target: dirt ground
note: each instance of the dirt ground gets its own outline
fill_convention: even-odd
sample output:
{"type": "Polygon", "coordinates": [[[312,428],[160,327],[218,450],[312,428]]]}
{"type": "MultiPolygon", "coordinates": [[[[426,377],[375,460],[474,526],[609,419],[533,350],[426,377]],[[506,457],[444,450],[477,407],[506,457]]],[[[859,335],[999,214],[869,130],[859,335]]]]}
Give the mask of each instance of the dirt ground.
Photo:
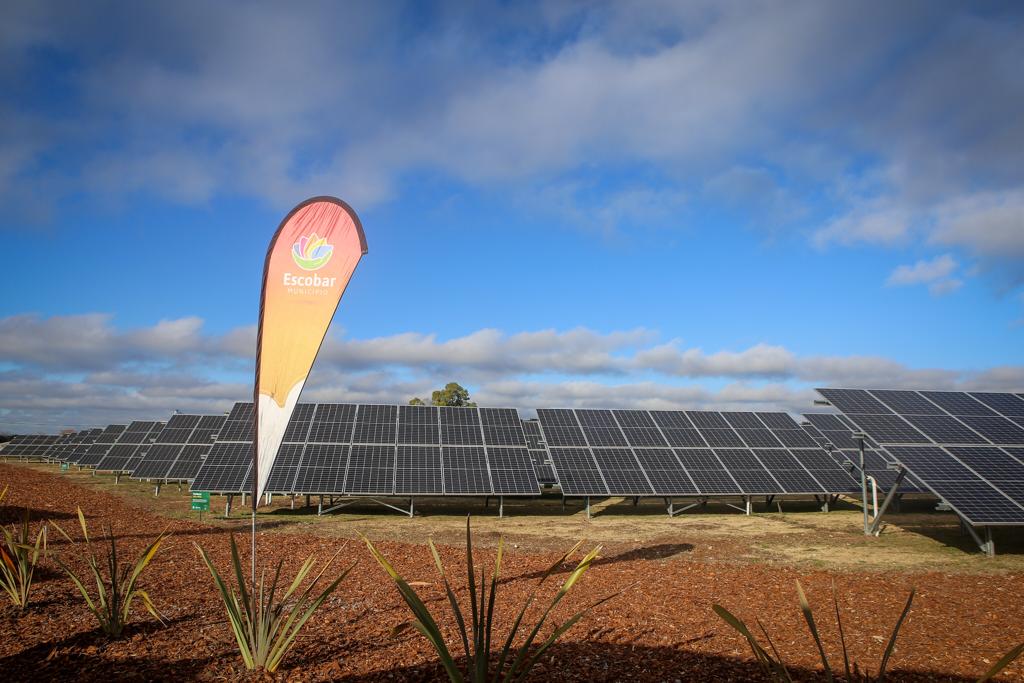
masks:
{"type": "MultiPolygon", "coordinates": [[[[341,561],[358,565],[304,631],[276,678],[292,680],[435,680],[442,673],[427,642],[412,630],[393,637],[390,631],[409,617],[393,586],[355,537],[359,531],[374,539],[407,579],[425,582],[423,597],[452,637],[455,632],[424,541],[432,536],[456,575],[464,565],[464,514],[471,511],[479,560],[491,558],[500,533],[508,549],[498,601],[501,634],[542,570],[578,539],[602,546],[601,557],[556,613],[556,623],[583,605],[624,588],[625,592],[585,617],[546,656],[530,680],[673,681],[758,680],[747,644],[710,610],[718,602],[749,622],[760,618],[798,679],[817,680],[817,653],[798,609],[793,580],[799,579],[809,594],[832,664],[842,666],[830,595],[834,581],[852,656],[868,669],[876,668],[887,638],[911,587],[918,591],[890,667],[900,680],[974,680],[1007,649],[1024,639],[1024,547],[1019,530],[1002,530],[996,535],[997,558],[984,558],[949,513],[934,512],[934,502],[906,500],[901,513],[887,516],[887,526],[879,539],[862,536],[860,509],[845,501],[824,514],[813,501],[783,503],[782,511],[759,504],[751,517],[715,503],[669,518],[659,501],[595,501],[589,521],[578,500],[563,509],[559,496],[530,501],[506,500],[502,519],[493,501],[417,501],[414,519],[370,504],[354,505],[324,516],[280,497],[259,513],[260,560],[268,564],[283,558],[289,573],[311,552],[324,559],[344,544],[341,561]]],[[[95,534],[109,523],[127,553],[137,553],[165,526],[173,532],[142,581],[168,620],[163,627],[138,606],[123,640],[107,643],[70,583],[45,560],[29,611],[19,616],[6,603],[0,609],[0,671],[4,680],[130,678],[247,679],[209,574],[199,561],[194,542],[204,545],[222,568],[228,568],[228,533],[235,530],[247,556],[249,514],[240,506],[225,520],[222,499],[213,498],[211,513],[200,522],[189,510],[189,493],[166,486],[157,498],[149,485],[73,471],[60,474],[53,465],[0,464],[0,488],[10,486],[0,522],[13,522],[22,506],[71,530],[75,506],[81,506],[95,534]]],[[[1018,660],[1000,680],[1024,680],[1024,664],[1018,660]]],[[[51,550],[76,561],[67,543],[53,542],[51,550]]]]}

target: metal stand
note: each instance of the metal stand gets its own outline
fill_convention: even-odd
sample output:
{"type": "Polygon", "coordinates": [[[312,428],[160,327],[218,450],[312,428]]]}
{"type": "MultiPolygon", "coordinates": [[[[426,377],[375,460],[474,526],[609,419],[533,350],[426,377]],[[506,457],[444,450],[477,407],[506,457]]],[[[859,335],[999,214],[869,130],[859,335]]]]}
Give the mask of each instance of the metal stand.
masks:
{"type": "Polygon", "coordinates": [[[161,485],[158,482],[155,486],[154,495],[155,497],[159,497],[161,485]]]}
{"type": "Polygon", "coordinates": [[[684,506],[678,509],[674,508],[674,503],[671,499],[667,499],[667,512],[670,517],[674,517],[688,510],[698,506],[706,504],[708,498],[704,498],[684,506]]]}
{"type": "MultiPolygon", "coordinates": [[[[503,518],[503,496],[499,496],[499,518],[503,518]]],[[[411,513],[410,516],[411,518],[411,513]]]]}
{"type": "Polygon", "coordinates": [[[992,532],[992,528],[988,526],[982,527],[984,530],[984,540],[973,527],[961,518],[961,527],[966,530],[976,543],[981,551],[988,557],[995,557],[995,547],[992,532]]]}
{"type": "Polygon", "coordinates": [[[326,509],[323,509],[321,496],[321,504],[318,510],[318,515],[322,515],[342,508],[357,502],[371,502],[396,511],[408,516],[412,518],[414,514],[414,499],[410,497],[407,510],[375,498],[365,497],[360,496],[358,497],[342,497],[338,499],[344,501],[335,505],[333,497],[331,499],[331,506],[326,509]]]}
{"type": "Polygon", "coordinates": [[[233,494],[228,494],[226,499],[225,510],[225,517],[231,516],[230,515],[233,498],[233,494]]]}
{"type": "Polygon", "coordinates": [[[585,500],[586,512],[586,517],[589,521],[591,518],[590,498],[588,495],[585,500]]]}
{"type": "Polygon", "coordinates": [[[743,496],[743,507],[726,502],[724,503],[726,506],[744,513],[744,514],[748,515],[752,514],[752,504],[750,496],[743,496]]]}
{"type": "Polygon", "coordinates": [[[886,495],[881,507],[876,513],[873,521],[869,529],[869,535],[878,536],[880,532],[883,516],[890,504],[897,494],[895,494],[905,478],[906,470],[900,468],[893,485],[886,495]]]}

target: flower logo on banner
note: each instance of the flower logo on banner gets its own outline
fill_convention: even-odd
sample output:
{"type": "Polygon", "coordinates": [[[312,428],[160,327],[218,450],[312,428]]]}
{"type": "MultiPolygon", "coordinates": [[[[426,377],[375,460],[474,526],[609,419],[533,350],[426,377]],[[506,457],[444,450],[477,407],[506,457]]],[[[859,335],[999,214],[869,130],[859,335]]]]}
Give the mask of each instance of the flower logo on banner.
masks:
{"type": "Polygon", "coordinates": [[[334,247],[326,242],[326,238],[321,238],[315,232],[309,236],[303,236],[293,245],[291,254],[296,264],[301,268],[308,271],[314,271],[323,267],[331,258],[334,247]]]}

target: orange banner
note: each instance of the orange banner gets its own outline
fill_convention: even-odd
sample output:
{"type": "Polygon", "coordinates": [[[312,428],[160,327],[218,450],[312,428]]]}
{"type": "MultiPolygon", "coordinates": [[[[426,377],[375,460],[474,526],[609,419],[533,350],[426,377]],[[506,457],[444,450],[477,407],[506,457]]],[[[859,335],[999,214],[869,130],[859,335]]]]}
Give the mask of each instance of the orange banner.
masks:
{"type": "Polygon", "coordinates": [[[365,236],[356,213],[343,201],[330,197],[316,197],[301,203],[287,215],[270,242],[265,263],[258,332],[255,387],[256,423],[253,477],[254,507],[264,491],[287,425],[337,307],[358,262],[367,251],[365,236]]]}

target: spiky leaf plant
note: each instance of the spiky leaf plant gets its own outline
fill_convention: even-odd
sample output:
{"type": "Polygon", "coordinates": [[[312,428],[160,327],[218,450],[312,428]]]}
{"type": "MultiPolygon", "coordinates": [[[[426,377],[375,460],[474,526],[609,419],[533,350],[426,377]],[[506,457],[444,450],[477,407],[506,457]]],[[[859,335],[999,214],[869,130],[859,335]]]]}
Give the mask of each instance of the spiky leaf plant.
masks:
{"type": "Polygon", "coordinates": [[[310,574],[315,564],[315,559],[312,555],[305,561],[280,599],[275,601],[283,562],[278,563],[269,587],[266,583],[266,571],[261,576],[258,587],[253,587],[251,594],[247,589],[236,542],[232,533],[230,541],[233,567],[238,588],[237,594],[221,576],[205,550],[196,544],[201,557],[211,573],[225,607],[242,658],[247,669],[264,669],[269,672],[274,672],[293,645],[298,633],[309,619],[354,567],[354,563],[317,595],[312,597],[315,589],[342,550],[334,555],[296,599],[292,600],[300,586],[310,574]]]}
{"type": "Polygon", "coordinates": [[[478,585],[473,560],[470,520],[467,516],[466,535],[467,575],[471,610],[468,624],[450,583],[439,554],[432,541],[428,542],[438,572],[443,582],[449,604],[458,627],[462,646],[466,656],[465,672],[459,668],[434,617],[413,588],[366,537],[362,536],[370,552],[395,583],[401,596],[413,614],[412,627],[426,637],[438,654],[449,678],[453,683],[497,681],[522,681],[551,645],[591,610],[622,592],[618,592],[601,599],[575,614],[558,626],[534,649],[541,630],[553,610],[590,567],[599,554],[600,546],[596,547],[583,558],[565,580],[538,620],[529,631],[523,644],[516,649],[513,645],[527,612],[536,600],[539,589],[553,572],[583,545],[581,540],[546,570],[525,601],[500,648],[492,652],[492,635],[497,591],[503,554],[503,541],[499,539],[497,554],[489,582],[481,566],[478,585]]]}
{"type": "MultiPolygon", "coordinates": [[[[131,607],[135,598],[139,598],[150,613],[163,625],[163,619],[147,593],[138,587],[138,580],[145,569],[150,565],[160,546],[169,535],[165,530],[148,546],[133,565],[121,564],[118,559],[116,544],[112,529],[108,527],[109,548],[103,563],[93,547],[84,515],[79,507],[77,513],[85,545],[85,554],[89,569],[96,586],[95,600],[82,580],[60,556],[54,556],[54,560],[69,577],[82,595],[89,609],[97,619],[103,632],[110,638],[119,639],[130,617],[131,607]],[[106,575],[101,567],[106,564],[106,575]]],[[[56,522],[51,522],[73,547],[80,547],[56,522]]]]}
{"type": "Polygon", "coordinates": [[[0,527],[3,538],[0,542],[0,585],[18,611],[24,611],[28,604],[37,562],[40,556],[45,553],[47,541],[47,525],[42,524],[33,543],[30,538],[29,527],[29,511],[25,508],[20,526],[14,523],[11,527],[0,527]]]}
{"type": "MultiPolygon", "coordinates": [[[[757,619],[758,626],[772,650],[771,655],[766,651],[744,622],[716,603],[713,607],[714,612],[747,640],[762,671],[768,679],[780,683],[792,683],[792,679],[779,653],[762,623],[757,619]]],[[[894,650],[899,632],[910,610],[916,591],[912,589],[891,634],[879,665],[877,675],[872,675],[850,660],[846,644],[842,620],[834,585],[832,589],[835,613],[844,666],[845,681],[879,682],[885,679],[889,661],[894,650]]],[[[811,608],[801,585],[797,582],[797,588],[799,603],[809,630],[815,642],[828,680],[834,680],[834,674],[825,655],[825,650],[816,626],[811,608]]],[[[1024,653],[1024,642],[1006,652],[977,682],[985,683],[995,677],[1024,653]]]]}

